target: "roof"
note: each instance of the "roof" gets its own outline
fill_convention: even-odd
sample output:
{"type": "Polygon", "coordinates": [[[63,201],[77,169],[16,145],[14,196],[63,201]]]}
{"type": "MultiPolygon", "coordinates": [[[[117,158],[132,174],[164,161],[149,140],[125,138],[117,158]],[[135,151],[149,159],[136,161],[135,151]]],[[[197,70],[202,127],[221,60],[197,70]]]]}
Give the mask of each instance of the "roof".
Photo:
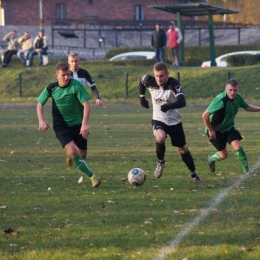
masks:
{"type": "Polygon", "coordinates": [[[236,11],[220,7],[218,7],[202,3],[191,3],[189,4],[168,4],[152,5],[148,5],[149,8],[152,8],[172,13],[176,13],[179,12],[183,16],[201,16],[208,15],[209,12],[214,15],[233,14],[239,13],[236,11]]]}

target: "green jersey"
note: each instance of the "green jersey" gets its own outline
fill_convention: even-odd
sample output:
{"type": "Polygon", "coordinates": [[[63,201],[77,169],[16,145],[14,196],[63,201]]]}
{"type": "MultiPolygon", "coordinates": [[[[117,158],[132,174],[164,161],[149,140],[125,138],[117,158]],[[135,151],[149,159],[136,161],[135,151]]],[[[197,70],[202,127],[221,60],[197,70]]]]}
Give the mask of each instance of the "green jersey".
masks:
{"type": "Polygon", "coordinates": [[[52,107],[53,125],[62,127],[63,126],[73,126],[82,124],[84,106],[83,108],[82,103],[90,99],[90,96],[86,89],[82,84],[82,83],[74,79],[70,79],[68,86],[64,87],[59,87],[58,82],[54,82],[45,87],[41,94],[36,100],[43,105],[44,105],[51,96],[52,98],[52,107]]]}
{"type": "MultiPolygon", "coordinates": [[[[221,133],[228,131],[233,127],[234,127],[234,120],[237,113],[240,107],[245,108],[249,105],[248,104],[244,99],[240,93],[239,92],[234,100],[229,99],[227,95],[225,90],[223,93],[221,93],[215,97],[207,109],[210,113],[210,121],[214,131],[218,131],[221,133]]],[[[207,128],[206,131],[207,133],[207,128]]]]}

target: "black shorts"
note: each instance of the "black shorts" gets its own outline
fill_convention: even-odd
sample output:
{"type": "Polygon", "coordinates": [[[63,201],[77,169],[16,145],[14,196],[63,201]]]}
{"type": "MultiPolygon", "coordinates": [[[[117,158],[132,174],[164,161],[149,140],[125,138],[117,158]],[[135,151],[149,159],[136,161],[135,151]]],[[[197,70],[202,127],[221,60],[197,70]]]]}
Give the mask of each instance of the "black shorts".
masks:
{"type": "Polygon", "coordinates": [[[186,145],[186,140],[181,121],[179,124],[169,126],[159,121],[153,120],[152,119],[152,123],[153,131],[160,129],[164,130],[166,134],[166,136],[169,135],[171,139],[172,146],[174,146],[182,148],[186,145]]]}
{"type": "Polygon", "coordinates": [[[77,126],[67,127],[54,126],[53,128],[55,132],[56,136],[56,137],[60,142],[63,148],[70,142],[73,141],[78,148],[82,150],[87,150],[87,139],[85,139],[78,133],[80,133],[81,125],[75,125],[77,126]]]}
{"type": "Polygon", "coordinates": [[[241,140],[243,139],[239,131],[234,128],[234,127],[229,130],[229,131],[221,133],[217,132],[216,133],[216,137],[214,140],[210,140],[211,144],[219,151],[225,150],[226,146],[227,141],[230,145],[232,141],[237,140],[241,140]]]}

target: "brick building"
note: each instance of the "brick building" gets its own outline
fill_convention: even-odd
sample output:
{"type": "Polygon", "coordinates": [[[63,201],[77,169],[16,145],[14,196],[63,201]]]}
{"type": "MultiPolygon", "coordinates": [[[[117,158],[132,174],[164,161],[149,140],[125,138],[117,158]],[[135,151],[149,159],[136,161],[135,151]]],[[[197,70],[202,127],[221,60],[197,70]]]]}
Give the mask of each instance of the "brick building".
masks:
{"type": "Polygon", "coordinates": [[[142,22],[143,23],[158,21],[167,21],[175,19],[175,14],[164,12],[148,7],[148,5],[159,4],[174,4],[179,3],[192,2],[191,0],[187,1],[171,0],[95,0],[11,0],[0,0],[0,6],[1,10],[0,15],[0,25],[39,26],[37,25],[48,26],[67,19],[84,20],[95,22],[99,25],[114,22],[114,24],[126,23],[133,24],[142,22]]]}

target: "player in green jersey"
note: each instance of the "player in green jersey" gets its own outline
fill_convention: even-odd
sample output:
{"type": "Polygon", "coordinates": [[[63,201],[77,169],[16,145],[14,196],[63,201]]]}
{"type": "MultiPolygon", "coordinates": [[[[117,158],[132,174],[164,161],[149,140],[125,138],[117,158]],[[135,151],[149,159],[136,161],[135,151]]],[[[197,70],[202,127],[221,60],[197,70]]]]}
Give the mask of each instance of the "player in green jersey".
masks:
{"type": "Polygon", "coordinates": [[[217,149],[216,153],[208,156],[208,166],[211,172],[215,172],[215,162],[223,160],[227,158],[228,154],[226,146],[227,143],[231,144],[237,154],[239,162],[241,163],[244,173],[251,176],[255,176],[255,174],[249,170],[248,164],[247,157],[243,148],[240,142],[242,139],[242,137],[238,130],[234,129],[234,120],[239,108],[241,107],[248,111],[253,112],[260,111],[260,106],[251,105],[246,102],[240,93],[238,93],[239,87],[238,82],[234,79],[229,79],[226,83],[225,91],[216,96],[208,107],[202,115],[202,118],[206,127],[205,131],[209,139],[213,146],[217,149]]]}
{"type": "Polygon", "coordinates": [[[44,118],[43,108],[49,98],[52,97],[52,106],[53,128],[57,138],[65,149],[67,154],[70,156],[74,164],[82,172],[89,176],[92,182],[92,187],[97,187],[101,182],[92,172],[85,161],[86,157],[87,142],[86,140],[89,134],[88,122],[90,114],[90,102],[89,104],[90,95],[80,81],[70,78],[70,73],[69,66],[66,64],[61,62],[56,65],[56,79],[58,80],[46,86],[37,99],[38,102],[37,107],[37,112],[39,123],[39,130],[43,132],[48,130],[50,126],[44,118]]]}

